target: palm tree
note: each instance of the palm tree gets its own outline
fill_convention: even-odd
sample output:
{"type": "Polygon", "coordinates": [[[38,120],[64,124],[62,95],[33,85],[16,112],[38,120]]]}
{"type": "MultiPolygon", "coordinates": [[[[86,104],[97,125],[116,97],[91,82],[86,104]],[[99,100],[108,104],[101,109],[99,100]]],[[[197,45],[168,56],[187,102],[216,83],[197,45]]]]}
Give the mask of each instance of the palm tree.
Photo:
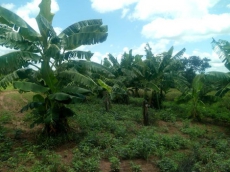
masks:
{"type": "Polygon", "coordinates": [[[52,22],[54,15],[50,11],[51,0],[42,0],[39,6],[40,11],[36,18],[40,33],[37,32],[27,24],[24,20],[14,13],[0,6],[0,44],[3,46],[16,50],[16,51],[0,56],[0,74],[5,76],[0,81],[0,86],[5,88],[9,84],[13,82],[14,87],[23,92],[31,91],[37,93],[29,104],[22,108],[22,112],[30,108],[35,109],[34,113],[36,117],[32,125],[41,123],[45,124],[45,132],[50,133],[68,132],[69,127],[67,121],[67,117],[75,114],[72,110],[64,105],[75,102],[76,100],[84,98],[83,94],[91,92],[87,89],[81,88],[81,86],[86,86],[92,90],[98,85],[89,77],[80,73],[74,66],[77,62],[73,60],[74,58],[87,59],[82,64],[90,65],[91,69],[95,68],[99,69],[97,65],[87,62],[94,53],[79,51],[75,49],[82,45],[89,45],[104,42],[107,37],[107,26],[102,25],[102,19],[86,20],[75,23],[65,29],[58,35],[53,29],[52,22]]]}

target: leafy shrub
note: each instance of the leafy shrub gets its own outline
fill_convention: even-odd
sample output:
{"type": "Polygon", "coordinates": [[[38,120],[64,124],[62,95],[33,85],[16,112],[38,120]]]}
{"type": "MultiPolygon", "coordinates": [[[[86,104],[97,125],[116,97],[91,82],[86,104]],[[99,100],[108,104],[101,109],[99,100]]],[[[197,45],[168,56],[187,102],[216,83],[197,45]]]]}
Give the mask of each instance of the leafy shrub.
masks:
{"type": "Polygon", "coordinates": [[[171,109],[167,109],[162,111],[161,111],[159,115],[159,118],[164,121],[169,122],[175,122],[176,120],[176,116],[172,111],[171,109]]]}
{"type": "Polygon", "coordinates": [[[132,171],[133,172],[141,172],[142,170],[141,171],[141,166],[131,161],[130,163],[132,171]]]}
{"type": "Polygon", "coordinates": [[[120,168],[120,160],[116,157],[112,156],[114,157],[110,157],[109,160],[110,164],[111,162],[110,169],[111,167],[111,172],[119,172],[120,168]]]}
{"type": "Polygon", "coordinates": [[[164,172],[172,172],[176,171],[178,166],[172,159],[166,157],[164,158],[159,161],[158,162],[157,164],[160,169],[164,172]]]}

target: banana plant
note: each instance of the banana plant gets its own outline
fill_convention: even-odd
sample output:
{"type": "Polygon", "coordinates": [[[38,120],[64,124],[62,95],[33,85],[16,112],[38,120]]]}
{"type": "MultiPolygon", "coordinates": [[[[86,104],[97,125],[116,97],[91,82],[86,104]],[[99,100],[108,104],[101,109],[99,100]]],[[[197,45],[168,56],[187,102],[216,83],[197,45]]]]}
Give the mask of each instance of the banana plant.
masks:
{"type": "Polygon", "coordinates": [[[129,98],[128,97],[128,87],[140,88],[139,84],[140,86],[141,84],[140,79],[144,77],[142,73],[143,66],[142,55],[135,55],[135,57],[132,53],[132,50],[129,50],[129,53],[124,52],[121,59],[121,60],[120,64],[117,59],[111,54],[108,55],[109,59],[108,58],[104,58],[103,65],[108,67],[110,71],[114,76],[114,78],[108,78],[105,80],[106,84],[107,84],[113,87],[113,100],[116,102],[124,103],[128,103],[129,98]]]}
{"type": "MultiPolygon", "coordinates": [[[[223,97],[230,89],[230,74],[228,71],[227,73],[221,72],[209,72],[207,76],[208,76],[210,81],[211,79],[216,86],[216,96],[223,97]]],[[[230,44],[228,41],[224,40],[220,40],[216,41],[217,40],[213,39],[212,44],[212,46],[214,50],[219,56],[219,57],[222,61],[227,69],[230,70],[230,44]]]]}
{"type": "Polygon", "coordinates": [[[166,52],[156,55],[152,54],[151,47],[147,44],[145,48],[146,54],[146,58],[144,62],[145,66],[144,71],[144,81],[141,83],[144,83],[145,90],[149,89],[153,90],[152,99],[153,106],[158,109],[160,109],[162,104],[163,94],[167,92],[172,86],[175,86],[179,90],[184,88],[188,84],[183,76],[183,74],[180,69],[180,64],[181,66],[179,59],[184,53],[185,52],[185,48],[184,48],[176,54],[172,55],[173,54],[173,50],[174,48],[172,47],[166,52]]]}
{"type": "Polygon", "coordinates": [[[224,78],[229,80],[230,82],[230,75],[221,75],[223,74],[218,75],[219,72],[208,72],[208,73],[196,75],[196,76],[193,80],[191,89],[190,87],[185,88],[180,97],[177,98],[177,103],[186,103],[190,102],[189,118],[194,119],[198,119],[196,120],[200,121],[202,116],[200,110],[201,107],[205,107],[205,102],[212,103],[219,99],[218,98],[219,95],[215,94],[215,95],[209,93],[218,90],[219,85],[220,83],[218,79],[220,76],[220,78],[224,76],[224,78]]]}
{"type": "Polygon", "coordinates": [[[67,121],[67,117],[74,115],[74,112],[65,105],[71,103],[75,103],[80,99],[85,99],[85,94],[89,94],[97,85],[89,76],[82,74],[73,67],[68,67],[79,63],[91,66],[89,70],[97,68],[99,71],[99,67],[89,61],[93,54],[90,52],[78,51],[77,48],[82,45],[90,45],[104,42],[107,37],[108,26],[102,24],[102,19],[94,19],[77,22],[69,26],[59,34],[56,33],[52,25],[52,21],[54,16],[51,12],[51,0],[42,0],[39,5],[40,11],[36,18],[39,32],[36,31],[20,17],[16,14],[0,6],[0,45],[16,50],[7,54],[0,56],[0,75],[4,75],[0,81],[0,87],[6,88],[9,84],[13,83],[14,87],[22,92],[32,92],[36,93],[32,99],[34,100],[20,110],[22,111],[32,109],[35,117],[32,127],[36,124],[44,124],[44,131],[50,134],[64,132],[68,132],[70,128],[67,121]],[[80,62],[73,60],[77,58],[86,60],[80,62]]]}

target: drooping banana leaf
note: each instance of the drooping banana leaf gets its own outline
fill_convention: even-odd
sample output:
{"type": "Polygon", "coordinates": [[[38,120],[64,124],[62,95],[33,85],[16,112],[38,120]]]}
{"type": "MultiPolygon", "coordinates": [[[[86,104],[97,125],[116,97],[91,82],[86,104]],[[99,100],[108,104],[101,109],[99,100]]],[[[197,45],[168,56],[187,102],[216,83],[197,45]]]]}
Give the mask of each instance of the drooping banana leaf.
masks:
{"type": "Polygon", "coordinates": [[[98,79],[98,83],[101,87],[105,89],[110,93],[112,92],[112,87],[111,87],[104,82],[100,79],[98,79]]]}
{"type": "Polygon", "coordinates": [[[51,94],[47,97],[51,100],[54,100],[59,102],[61,103],[68,104],[72,102],[73,103],[80,99],[82,100],[82,99],[81,97],[73,96],[69,94],[61,92],[56,92],[58,93],[51,94]]]}
{"type": "Polygon", "coordinates": [[[0,6],[0,23],[5,24],[10,27],[15,29],[19,29],[18,33],[24,37],[24,38],[29,40],[32,41],[38,40],[38,39],[42,36],[33,29],[20,17],[14,13],[0,6]]]}
{"type": "Polygon", "coordinates": [[[62,38],[63,41],[62,42],[63,44],[62,45],[65,50],[72,50],[77,48],[82,45],[90,45],[104,42],[106,39],[108,35],[108,33],[100,32],[91,32],[87,33],[78,33],[67,37],[62,38]]]}
{"type": "Polygon", "coordinates": [[[17,71],[14,71],[14,72],[7,75],[3,76],[3,78],[1,78],[0,83],[0,87],[4,88],[5,90],[7,87],[8,86],[15,80],[19,78],[17,74],[17,71]]]}
{"type": "Polygon", "coordinates": [[[62,92],[67,93],[73,95],[81,95],[84,94],[82,95],[92,94],[92,92],[90,90],[76,86],[67,86],[63,88],[62,91],[62,92]]]}
{"type": "Polygon", "coordinates": [[[91,20],[86,20],[75,23],[71,25],[62,31],[58,36],[59,38],[63,38],[65,36],[69,36],[73,35],[77,33],[79,33],[80,29],[85,27],[94,25],[99,26],[101,26],[103,24],[101,19],[95,19],[91,20]]]}
{"type": "Polygon", "coordinates": [[[11,73],[12,72],[23,67],[27,67],[28,66],[28,62],[33,61],[31,62],[36,62],[40,61],[41,57],[39,55],[28,52],[22,51],[16,51],[14,52],[13,52],[0,56],[0,73],[5,74],[11,73]]]}
{"type": "Polygon", "coordinates": [[[137,76],[133,71],[123,68],[121,70],[123,74],[127,76],[128,78],[133,79],[137,77],[137,76]]]}
{"type": "Polygon", "coordinates": [[[112,54],[108,54],[109,58],[109,59],[112,63],[114,67],[119,67],[120,65],[117,60],[112,54]]]}
{"type": "Polygon", "coordinates": [[[44,87],[42,86],[34,83],[21,81],[14,81],[13,84],[14,88],[18,89],[22,91],[29,92],[29,91],[37,93],[44,93],[50,90],[48,89],[50,88],[44,87]]]}
{"type": "Polygon", "coordinates": [[[178,52],[178,53],[173,56],[173,58],[178,59],[180,59],[182,57],[186,50],[184,47],[183,49],[178,52]]]}
{"type": "Polygon", "coordinates": [[[216,41],[214,38],[212,42],[213,43],[211,43],[214,50],[218,54],[220,59],[224,62],[225,66],[229,71],[230,69],[230,43],[228,41],[222,40],[216,41]]]}
{"type": "Polygon", "coordinates": [[[22,68],[24,69],[19,69],[13,72],[2,77],[0,81],[0,87],[4,87],[2,88],[6,89],[6,87],[13,83],[13,81],[17,80],[18,79],[23,79],[28,78],[28,76],[32,71],[32,69],[28,68],[22,68]]]}
{"type": "Polygon", "coordinates": [[[75,69],[78,70],[77,66],[81,66],[85,69],[90,71],[94,73],[101,73],[107,76],[108,77],[114,77],[114,75],[110,72],[108,68],[100,64],[96,63],[92,61],[80,60],[74,60],[76,61],[71,61],[69,62],[75,63],[75,69]]]}
{"type": "Polygon", "coordinates": [[[66,70],[68,71],[64,71],[59,73],[59,77],[62,79],[63,77],[63,79],[68,78],[72,82],[77,85],[83,85],[87,87],[92,89],[96,87],[97,85],[92,79],[88,77],[81,74],[75,70],[66,70]]]}
{"type": "Polygon", "coordinates": [[[1,25],[0,23],[0,45],[5,47],[8,48],[24,51],[34,52],[35,53],[39,52],[39,48],[33,43],[35,42],[31,42],[23,38],[19,33],[15,31],[11,28],[6,26],[7,25],[1,25]]]}
{"type": "Polygon", "coordinates": [[[22,110],[21,108],[20,113],[24,113],[22,112],[26,111],[30,109],[34,109],[44,106],[44,103],[40,102],[31,102],[26,105],[27,106],[22,107],[22,110]]]}
{"type": "Polygon", "coordinates": [[[76,57],[80,59],[83,59],[90,60],[93,55],[94,54],[89,51],[85,52],[87,51],[80,51],[74,50],[76,51],[69,51],[65,53],[64,54],[64,59],[67,60],[71,59],[72,58],[76,58],[76,57]]]}

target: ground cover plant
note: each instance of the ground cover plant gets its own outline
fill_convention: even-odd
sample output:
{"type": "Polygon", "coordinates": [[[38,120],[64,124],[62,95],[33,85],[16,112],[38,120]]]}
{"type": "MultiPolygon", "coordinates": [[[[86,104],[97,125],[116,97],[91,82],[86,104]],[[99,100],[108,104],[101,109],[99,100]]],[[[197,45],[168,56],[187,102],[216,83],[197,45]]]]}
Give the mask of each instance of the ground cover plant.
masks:
{"type": "MultiPolygon", "coordinates": [[[[46,137],[42,134],[42,127],[38,126],[32,130],[29,128],[32,118],[31,111],[22,113],[18,112],[20,106],[29,102],[34,95],[25,93],[21,94],[14,90],[0,92],[0,98],[6,100],[1,102],[0,107],[0,112],[1,116],[0,121],[0,148],[1,154],[0,171],[107,171],[212,171],[230,171],[229,156],[230,151],[229,146],[229,122],[224,120],[217,122],[215,117],[204,114],[203,122],[196,122],[188,119],[185,112],[184,116],[173,107],[177,106],[186,112],[186,108],[189,108],[171,101],[171,95],[179,95],[177,91],[166,96],[166,103],[163,110],[150,110],[150,126],[144,126],[142,116],[142,98],[130,98],[130,105],[113,104],[111,110],[107,112],[103,105],[103,100],[96,98],[74,105],[69,105],[77,114],[69,119],[69,124],[77,132],[70,133],[65,137],[46,137]],[[21,102],[19,106],[17,102],[21,102]],[[9,101],[11,104],[9,108],[9,101]]],[[[222,107],[206,105],[206,109],[212,109],[213,112],[218,112],[222,107]]],[[[217,103],[224,103],[226,99],[217,103]]]]}

